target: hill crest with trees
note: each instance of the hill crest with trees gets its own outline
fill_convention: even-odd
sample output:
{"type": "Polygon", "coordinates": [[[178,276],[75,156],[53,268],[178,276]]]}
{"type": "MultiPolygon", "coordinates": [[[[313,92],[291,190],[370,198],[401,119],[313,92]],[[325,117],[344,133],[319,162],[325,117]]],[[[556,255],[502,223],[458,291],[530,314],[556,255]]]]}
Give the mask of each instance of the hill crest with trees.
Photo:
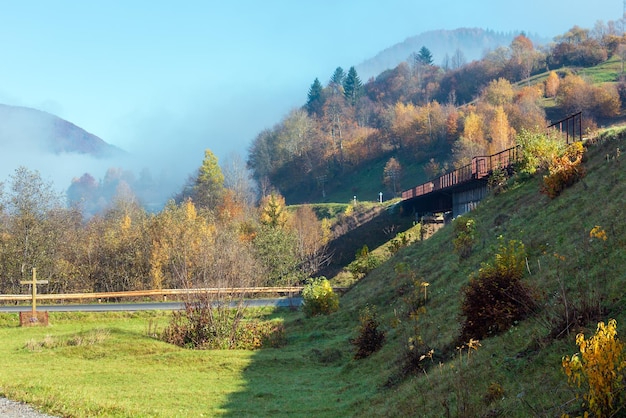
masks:
{"type": "MultiPolygon", "coordinates": [[[[410,54],[405,61],[366,82],[362,82],[354,66],[346,72],[339,66],[324,85],[317,77],[310,86],[306,103],[300,109],[294,109],[272,128],[259,133],[250,146],[248,164],[263,193],[274,188],[284,195],[289,203],[325,201],[328,190],[338,183],[344,189],[342,201],[349,201],[357,192],[354,177],[373,166],[380,167],[378,188],[384,188],[383,166],[394,157],[415,184],[436,176],[449,167],[460,166],[473,156],[501,151],[514,143],[516,132],[540,130],[549,125],[546,112],[561,117],[581,110],[587,123],[584,129],[593,129],[597,122],[618,116],[623,105],[625,85],[618,71],[614,71],[609,80],[600,84],[578,74],[579,69],[600,64],[610,59],[623,61],[625,40],[614,22],[597,24],[592,30],[574,27],[545,47],[537,47],[524,33],[516,35],[509,45],[489,51],[481,59],[453,68],[436,65],[427,44],[410,54]]],[[[368,196],[377,196],[377,189],[368,191],[368,196]]]]}
{"type": "MultiPolygon", "coordinates": [[[[355,67],[366,81],[389,69],[393,69],[402,62],[406,61],[406,58],[426,44],[433,55],[433,63],[442,67],[457,68],[468,62],[481,59],[486,52],[509,45],[519,31],[504,33],[496,32],[491,30],[478,28],[459,28],[452,30],[441,29],[429,31],[413,36],[382,51],[375,56],[363,62],[355,67]]],[[[535,45],[544,45],[549,43],[551,39],[546,39],[536,35],[528,35],[535,45]]]]}

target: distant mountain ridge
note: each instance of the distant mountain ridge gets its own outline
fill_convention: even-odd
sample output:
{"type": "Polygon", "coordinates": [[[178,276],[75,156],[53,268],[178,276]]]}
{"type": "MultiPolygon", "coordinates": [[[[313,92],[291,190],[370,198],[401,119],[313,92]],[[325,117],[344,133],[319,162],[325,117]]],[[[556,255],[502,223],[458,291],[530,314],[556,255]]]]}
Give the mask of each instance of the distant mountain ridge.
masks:
{"type": "MultiPolygon", "coordinates": [[[[485,52],[503,46],[508,46],[511,42],[522,31],[503,33],[477,28],[460,28],[453,30],[432,30],[413,36],[382,51],[372,58],[365,61],[356,67],[363,80],[375,77],[386,70],[395,68],[400,63],[407,60],[412,53],[416,53],[423,47],[428,48],[432,55],[434,65],[441,65],[446,54],[451,58],[458,48],[461,51],[468,62],[482,58],[485,52]]],[[[535,44],[546,44],[549,40],[538,36],[526,34],[535,44]]]]}
{"type": "Polygon", "coordinates": [[[33,152],[56,154],[81,154],[99,158],[110,158],[125,155],[125,151],[106,142],[100,138],[69,122],[52,114],[32,108],[0,104],[0,146],[5,154],[12,151],[33,152]]]}

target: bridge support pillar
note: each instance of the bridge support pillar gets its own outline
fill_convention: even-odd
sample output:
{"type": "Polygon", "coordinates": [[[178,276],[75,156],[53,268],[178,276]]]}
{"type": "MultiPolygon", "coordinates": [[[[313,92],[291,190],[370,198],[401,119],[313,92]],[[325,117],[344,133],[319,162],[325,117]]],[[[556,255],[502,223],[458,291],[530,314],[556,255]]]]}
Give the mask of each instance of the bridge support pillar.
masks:
{"type": "Polygon", "coordinates": [[[488,192],[487,184],[481,184],[476,187],[471,189],[455,192],[452,194],[453,208],[453,217],[459,216],[471,211],[477,206],[479,202],[487,196],[488,192]]]}

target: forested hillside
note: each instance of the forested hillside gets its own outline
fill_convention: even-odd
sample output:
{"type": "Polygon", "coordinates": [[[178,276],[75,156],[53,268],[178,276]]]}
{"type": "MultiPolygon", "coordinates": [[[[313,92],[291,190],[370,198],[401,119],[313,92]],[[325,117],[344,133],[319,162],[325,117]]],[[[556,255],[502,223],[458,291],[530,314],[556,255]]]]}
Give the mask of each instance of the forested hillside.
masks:
{"type": "Polygon", "coordinates": [[[330,199],[348,201],[355,195],[377,196],[379,190],[386,186],[386,193],[397,194],[401,178],[412,184],[437,175],[448,167],[462,165],[471,156],[499,151],[513,144],[517,133],[540,130],[547,126],[546,107],[552,118],[583,110],[586,130],[593,129],[598,121],[617,116],[621,111],[624,87],[618,67],[607,73],[601,85],[580,71],[584,67],[594,66],[609,60],[622,61],[625,40],[613,22],[596,26],[593,30],[575,27],[541,49],[523,34],[516,36],[508,47],[501,47],[486,53],[482,59],[459,65],[441,66],[434,63],[428,45],[424,45],[396,67],[364,83],[353,66],[347,72],[339,66],[324,85],[317,77],[309,88],[307,102],[299,109],[293,110],[272,128],[259,133],[250,146],[248,164],[262,191],[277,190],[291,203],[330,199]],[[357,178],[374,165],[379,168],[372,183],[366,191],[357,178]]]}

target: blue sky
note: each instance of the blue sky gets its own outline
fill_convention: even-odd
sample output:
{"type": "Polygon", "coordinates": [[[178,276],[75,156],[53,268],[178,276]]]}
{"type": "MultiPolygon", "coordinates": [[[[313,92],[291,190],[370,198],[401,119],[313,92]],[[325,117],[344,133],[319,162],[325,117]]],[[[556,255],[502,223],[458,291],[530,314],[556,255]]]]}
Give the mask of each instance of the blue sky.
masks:
{"type": "Polygon", "coordinates": [[[620,0],[573,0],[511,2],[479,0],[468,1],[340,0],[192,1],[0,0],[0,103],[27,106],[51,112],[66,119],[111,143],[148,158],[188,166],[190,172],[200,164],[204,148],[211,148],[220,158],[235,150],[245,156],[247,147],[258,132],[275,124],[290,110],[304,103],[309,86],[317,76],[324,84],[338,65],[346,69],[407,38],[428,30],[476,27],[506,32],[520,30],[549,37],[563,33],[574,25],[591,28],[597,20],[618,20],[624,10],[620,0]]]}

